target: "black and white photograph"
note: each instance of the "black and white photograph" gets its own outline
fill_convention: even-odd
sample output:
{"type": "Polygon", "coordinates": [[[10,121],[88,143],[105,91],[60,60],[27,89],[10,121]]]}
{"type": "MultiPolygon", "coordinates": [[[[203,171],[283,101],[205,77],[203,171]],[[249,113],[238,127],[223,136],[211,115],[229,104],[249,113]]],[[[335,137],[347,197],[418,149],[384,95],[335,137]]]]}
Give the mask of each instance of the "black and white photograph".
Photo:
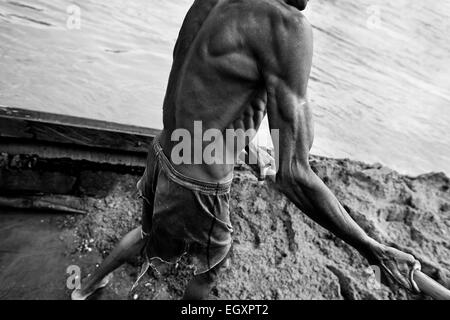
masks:
{"type": "Polygon", "coordinates": [[[273,301],[384,300],[450,300],[450,1],[381,0],[0,0],[0,300],[85,300],[180,301],[171,311],[181,320],[184,316],[207,318],[234,316],[276,317],[273,301]]]}

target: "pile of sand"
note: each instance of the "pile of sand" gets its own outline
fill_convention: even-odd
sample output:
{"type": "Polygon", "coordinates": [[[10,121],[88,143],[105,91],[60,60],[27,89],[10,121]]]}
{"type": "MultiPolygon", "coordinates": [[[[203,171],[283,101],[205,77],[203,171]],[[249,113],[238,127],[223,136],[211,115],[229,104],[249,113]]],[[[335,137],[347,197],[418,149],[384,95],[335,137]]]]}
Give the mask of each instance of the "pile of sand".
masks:
{"type": "MultiPolygon", "coordinates": [[[[378,285],[367,262],[353,249],[316,224],[297,209],[268,182],[259,182],[246,168],[240,168],[236,173],[232,194],[231,212],[235,241],[229,267],[223,270],[219,283],[212,293],[211,299],[423,299],[423,296],[412,296],[396,286],[378,285]]],[[[315,157],[312,162],[313,168],[335,194],[351,215],[372,237],[414,254],[422,263],[424,271],[445,285],[450,286],[450,180],[443,174],[430,174],[417,177],[406,177],[380,165],[369,165],[347,160],[335,160],[315,157]]],[[[87,216],[75,218],[65,224],[66,234],[73,242],[76,250],[72,253],[82,260],[93,254],[105,255],[128,230],[139,224],[140,213],[140,203],[135,196],[136,176],[117,176],[114,188],[106,198],[88,200],[91,212],[87,216]]],[[[181,297],[184,287],[191,276],[191,270],[182,264],[171,268],[162,276],[150,271],[134,292],[129,292],[138,271],[138,260],[115,272],[115,280],[105,294],[116,298],[147,299],[177,299],[181,297]]]]}

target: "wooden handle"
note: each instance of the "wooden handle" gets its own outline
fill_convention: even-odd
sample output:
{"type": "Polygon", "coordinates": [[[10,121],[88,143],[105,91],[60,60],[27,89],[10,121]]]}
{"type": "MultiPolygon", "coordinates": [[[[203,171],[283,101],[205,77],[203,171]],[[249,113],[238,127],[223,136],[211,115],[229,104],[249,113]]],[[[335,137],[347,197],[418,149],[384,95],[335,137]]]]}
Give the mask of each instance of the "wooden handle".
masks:
{"type": "Polygon", "coordinates": [[[414,274],[414,280],[421,291],[425,294],[437,300],[450,300],[450,290],[449,290],[422,272],[417,270],[414,274]]]}

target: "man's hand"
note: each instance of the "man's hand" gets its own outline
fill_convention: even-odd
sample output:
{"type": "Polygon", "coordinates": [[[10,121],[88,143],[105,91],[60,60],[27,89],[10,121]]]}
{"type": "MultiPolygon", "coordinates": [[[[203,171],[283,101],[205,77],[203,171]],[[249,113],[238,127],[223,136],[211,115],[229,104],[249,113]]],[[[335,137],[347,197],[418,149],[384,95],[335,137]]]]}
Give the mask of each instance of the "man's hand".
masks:
{"type": "Polygon", "coordinates": [[[240,156],[240,160],[244,162],[251,167],[259,181],[263,181],[268,178],[275,181],[276,175],[276,163],[275,159],[273,155],[274,150],[271,150],[265,147],[262,147],[256,143],[252,141],[248,146],[245,151],[240,156]]]}
{"type": "Polygon", "coordinates": [[[420,291],[413,279],[414,273],[415,271],[419,271],[421,268],[420,262],[411,255],[391,247],[382,246],[379,252],[376,253],[376,257],[374,263],[380,266],[385,275],[392,280],[403,287],[414,293],[419,293],[420,291]]]}

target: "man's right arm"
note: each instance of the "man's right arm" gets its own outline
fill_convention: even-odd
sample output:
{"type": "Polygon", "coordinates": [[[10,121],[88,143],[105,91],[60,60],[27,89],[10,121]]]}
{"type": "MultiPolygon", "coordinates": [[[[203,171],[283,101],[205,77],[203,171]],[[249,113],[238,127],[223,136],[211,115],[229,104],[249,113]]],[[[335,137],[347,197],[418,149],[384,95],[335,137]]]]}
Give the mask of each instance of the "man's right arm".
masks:
{"type": "Polygon", "coordinates": [[[298,17],[292,21],[285,23],[273,31],[272,47],[264,52],[269,52],[274,55],[262,60],[263,64],[264,76],[268,97],[267,105],[270,128],[279,130],[279,141],[273,141],[279,144],[279,155],[277,183],[282,191],[294,204],[315,221],[355,248],[370,261],[379,265],[389,265],[388,272],[393,275],[395,279],[407,287],[411,287],[407,277],[403,274],[415,263],[414,257],[383,245],[368,236],[360,226],[353,220],[330,190],[312,170],[309,163],[309,153],[314,139],[313,118],[311,109],[307,97],[307,87],[312,61],[313,41],[311,27],[304,17],[298,17]]]}

